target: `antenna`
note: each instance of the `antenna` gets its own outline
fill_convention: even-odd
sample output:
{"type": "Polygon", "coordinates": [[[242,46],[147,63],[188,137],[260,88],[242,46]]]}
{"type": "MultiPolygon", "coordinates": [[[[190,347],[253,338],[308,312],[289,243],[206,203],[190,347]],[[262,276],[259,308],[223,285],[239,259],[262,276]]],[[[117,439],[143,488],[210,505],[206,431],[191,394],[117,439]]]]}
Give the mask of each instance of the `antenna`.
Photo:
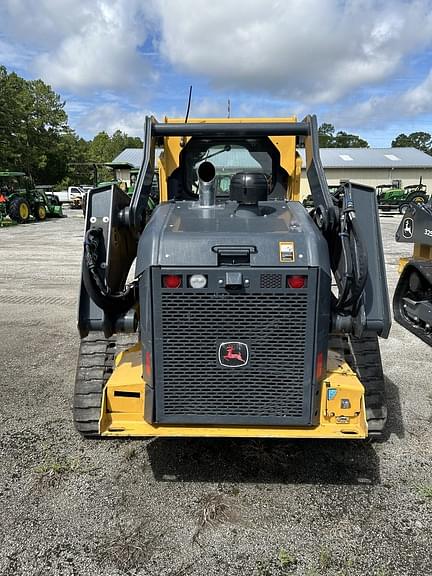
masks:
{"type": "Polygon", "coordinates": [[[189,90],[188,102],[187,107],[185,119],[185,123],[187,123],[189,115],[191,103],[192,89],[192,85],[190,85],[189,90]]]}

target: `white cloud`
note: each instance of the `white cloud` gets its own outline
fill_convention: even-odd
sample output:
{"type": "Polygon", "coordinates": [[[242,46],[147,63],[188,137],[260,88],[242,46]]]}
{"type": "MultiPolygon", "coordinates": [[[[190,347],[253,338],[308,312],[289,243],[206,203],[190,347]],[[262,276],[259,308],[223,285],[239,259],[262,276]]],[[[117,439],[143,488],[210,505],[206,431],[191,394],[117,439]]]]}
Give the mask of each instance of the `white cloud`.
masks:
{"type": "Polygon", "coordinates": [[[22,45],[29,43],[37,49],[50,49],[56,46],[71,33],[82,27],[95,12],[88,8],[88,3],[81,0],[39,0],[35,3],[31,0],[2,0],[0,11],[3,24],[1,32],[5,35],[10,34],[11,38],[19,39],[22,45]]]}
{"type": "Polygon", "coordinates": [[[199,96],[193,97],[191,114],[195,116],[226,116],[227,97],[231,97],[232,116],[285,115],[321,110],[341,128],[387,125],[397,117],[410,118],[432,113],[432,73],[417,86],[406,78],[409,58],[432,48],[432,0],[235,0],[41,0],[0,0],[0,62],[24,72],[31,77],[40,76],[71,101],[67,108],[79,130],[88,135],[103,129],[114,131],[117,127],[141,136],[144,116],[150,101],[158,117],[184,115],[188,82],[198,78],[199,96]],[[391,83],[397,75],[405,79],[396,94],[391,83]],[[162,75],[158,85],[156,71],[160,66],[162,75]]]}
{"type": "Polygon", "coordinates": [[[422,83],[417,86],[406,91],[401,101],[402,109],[405,108],[407,115],[419,115],[427,113],[432,113],[432,68],[429,73],[422,83]]]}
{"type": "Polygon", "coordinates": [[[210,117],[227,117],[228,109],[228,100],[223,99],[219,98],[208,98],[210,97],[198,98],[192,98],[191,113],[191,117],[201,118],[210,117]]]}
{"type": "Polygon", "coordinates": [[[34,56],[34,53],[29,50],[25,50],[20,46],[14,43],[8,42],[4,40],[0,37],[0,63],[6,63],[14,68],[24,68],[27,66],[34,56]]]}
{"type": "Polygon", "coordinates": [[[173,65],[184,71],[209,78],[215,87],[227,89],[231,88],[281,94],[290,99],[318,103],[334,102],[357,88],[382,82],[396,72],[406,55],[432,42],[432,12],[429,0],[383,2],[371,0],[326,0],[292,0],[285,2],[278,0],[237,0],[201,1],[199,10],[195,0],[158,0],[156,4],[161,18],[161,52],[173,65]]]}
{"type": "Polygon", "coordinates": [[[394,122],[412,120],[417,117],[432,114],[432,68],[424,79],[415,87],[391,92],[385,95],[373,96],[358,103],[349,106],[345,106],[338,110],[338,124],[352,128],[366,127],[371,128],[382,128],[394,122]]]}
{"type": "Polygon", "coordinates": [[[37,2],[30,0],[7,0],[2,9],[3,21],[7,23],[6,29],[13,37],[20,37],[23,45],[30,44],[38,50],[30,67],[31,70],[58,89],[64,89],[76,92],[101,88],[106,89],[127,90],[141,82],[144,77],[154,80],[148,61],[137,49],[143,45],[147,37],[147,23],[151,17],[150,13],[145,19],[145,8],[139,0],[99,0],[93,3],[82,0],[44,0],[37,2]]]}
{"type": "Polygon", "coordinates": [[[118,130],[125,132],[131,136],[138,136],[143,137],[145,115],[153,115],[153,112],[147,109],[142,111],[124,110],[120,105],[114,104],[104,104],[99,106],[91,107],[87,111],[80,114],[78,122],[76,127],[79,134],[90,138],[101,131],[105,131],[110,134],[118,130]]]}

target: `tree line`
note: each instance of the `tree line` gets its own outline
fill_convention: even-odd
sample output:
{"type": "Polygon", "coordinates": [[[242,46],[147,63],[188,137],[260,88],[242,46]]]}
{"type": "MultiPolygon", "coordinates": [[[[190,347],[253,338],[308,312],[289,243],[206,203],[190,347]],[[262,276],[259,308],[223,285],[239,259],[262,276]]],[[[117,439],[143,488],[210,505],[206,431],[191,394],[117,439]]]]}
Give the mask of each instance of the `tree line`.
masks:
{"type": "MultiPolygon", "coordinates": [[[[13,72],[9,73],[4,66],[0,66],[0,170],[24,171],[33,177],[36,183],[61,185],[93,183],[93,163],[101,164],[112,161],[125,147],[142,147],[142,140],[137,137],[132,137],[118,130],[111,136],[104,132],[99,132],[92,140],[86,140],[78,135],[69,125],[64,100],[41,80],[26,80],[13,72]]],[[[98,169],[101,179],[112,178],[108,170],[98,169]]]]}
{"type": "MultiPolygon", "coordinates": [[[[143,146],[142,140],[138,137],[132,137],[118,130],[111,136],[106,132],[99,132],[92,140],[86,140],[78,135],[69,125],[64,100],[41,80],[27,80],[0,65],[0,170],[21,170],[32,176],[36,183],[66,186],[70,184],[93,183],[92,163],[102,164],[110,162],[125,148],[130,147],[135,148],[143,146]]],[[[357,135],[341,131],[336,132],[332,124],[324,123],[319,126],[319,142],[321,147],[343,148],[355,147],[368,148],[368,142],[357,135]]],[[[412,146],[432,155],[432,136],[426,132],[415,132],[408,135],[400,133],[392,142],[392,147],[408,147],[412,146]]],[[[111,177],[109,170],[98,169],[100,178],[105,180],[111,177]]]]}
{"type": "MultiPolygon", "coordinates": [[[[341,131],[335,132],[335,128],[332,124],[324,123],[319,126],[319,141],[320,147],[339,148],[348,148],[352,147],[365,148],[369,147],[368,142],[356,135],[341,131]]],[[[403,133],[399,134],[391,143],[391,147],[414,147],[432,156],[432,136],[428,132],[412,132],[408,135],[403,133]]]]}

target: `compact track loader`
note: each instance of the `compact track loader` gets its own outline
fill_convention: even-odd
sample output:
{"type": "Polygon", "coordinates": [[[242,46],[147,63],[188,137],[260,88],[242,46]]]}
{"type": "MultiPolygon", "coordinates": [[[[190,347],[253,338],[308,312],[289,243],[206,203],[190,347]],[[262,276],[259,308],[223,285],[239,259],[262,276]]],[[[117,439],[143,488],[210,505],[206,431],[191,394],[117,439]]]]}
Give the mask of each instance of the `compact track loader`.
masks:
{"type": "Polygon", "coordinates": [[[406,243],[414,243],[413,257],[409,259],[403,257],[400,261],[400,268],[401,274],[394,294],[393,305],[394,317],[397,322],[428,344],[432,347],[432,199],[426,204],[411,203],[404,214],[396,234],[396,241],[406,243]]]}
{"type": "Polygon", "coordinates": [[[316,117],[308,116],[299,123],[295,118],[261,119],[167,120],[161,124],[149,116],[145,121],[143,160],[132,198],[114,184],[91,190],[88,195],[78,323],[81,339],[74,400],[74,419],[77,430],[86,437],[153,436],[192,436],[362,439],[383,436],[387,414],[378,336],[387,337],[391,322],[375,189],[347,182],[330,196],[319,155],[316,117]],[[302,145],[306,150],[306,169],[313,201],[310,212],[300,202],[301,159],[296,149],[302,145]],[[154,208],[155,149],[163,148],[158,160],[159,196],[154,208]]]}

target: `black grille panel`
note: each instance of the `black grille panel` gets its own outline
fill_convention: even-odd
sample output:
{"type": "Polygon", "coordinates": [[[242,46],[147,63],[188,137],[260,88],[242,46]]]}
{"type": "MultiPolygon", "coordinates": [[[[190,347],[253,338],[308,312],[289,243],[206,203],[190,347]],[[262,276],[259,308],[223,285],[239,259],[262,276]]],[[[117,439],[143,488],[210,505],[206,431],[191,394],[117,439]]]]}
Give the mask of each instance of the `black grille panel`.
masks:
{"type": "Polygon", "coordinates": [[[269,273],[265,273],[260,275],[260,288],[266,288],[270,289],[275,288],[282,288],[282,275],[280,274],[269,273]]]}
{"type": "Polygon", "coordinates": [[[156,388],[157,392],[156,418],[158,422],[188,423],[231,423],[310,424],[310,382],[305,370],[313,361],[304,354],[313,347],[307,345],[308,317],[315,314],[310,309],[310,295],[306,290],[295,292],[234,294],[226,293],[163,291],[160,295],[160,314],[155,310],[155,319],[160,322],[157,332],[160,339],[157,348],[156,388]],[[219,344],[231,341],[242,341],[250,348],[248,365],[235,368],[221,366],[218,360],[219,344]]]}

